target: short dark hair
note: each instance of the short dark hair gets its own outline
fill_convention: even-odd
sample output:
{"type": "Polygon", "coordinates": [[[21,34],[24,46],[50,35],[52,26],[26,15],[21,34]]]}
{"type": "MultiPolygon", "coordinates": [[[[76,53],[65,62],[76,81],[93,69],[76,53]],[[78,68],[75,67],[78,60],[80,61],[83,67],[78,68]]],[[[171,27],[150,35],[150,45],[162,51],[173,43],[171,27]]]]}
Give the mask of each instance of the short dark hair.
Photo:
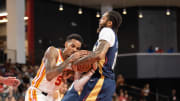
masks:
{"type": "Polygon", "coordinates": [[[108,20],[112,21],[112,29],[117,33],[118,32],[118,28],[119,28],[122,22],[122,17],[120,13],[116,11],[109,11],[107,16],[108,18],[108,20]]]}
{"type": "Polygon", "coordinates": [[[78,34],[71,34],[66,37],[66,41],[68,41],[74,39],[80,41],[82,44],[83,42],[83,38],[78,34]]]}

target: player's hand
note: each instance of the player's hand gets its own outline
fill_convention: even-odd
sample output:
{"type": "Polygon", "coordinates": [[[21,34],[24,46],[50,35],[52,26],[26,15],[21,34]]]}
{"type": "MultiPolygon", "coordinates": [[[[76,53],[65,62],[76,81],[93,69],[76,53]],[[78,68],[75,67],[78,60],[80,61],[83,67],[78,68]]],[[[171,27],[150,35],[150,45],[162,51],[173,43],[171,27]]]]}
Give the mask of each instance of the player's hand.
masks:
{"type": "Polygon", "coordinates": [[[86,74],[86,75],[91,77],[95,72],[97,68],[97,62],[96,62],[94,63],[93,63],[92,67],[86,74]]]}
{"type": "Polygon", "coordinates": [[[70,61],[71,63],[80,58],[84,56],[89,54],[90,52],[86,50],[81,50],[77,52],[76,52],[70,56],[70,61]]]}
{"type": "Polygon", "coordinates": [[[97,68],[97,62],[96,62],[92,64],[94,65],[93,66],[92,68],[95,72],[97,68]]]}
{"type": "Polygon", "coordinates": [[[62,75],[64,80],[66,80],[74,76],[74,71],[72,70],[63,70],[62,75]]]}
{"type": "Polygon", "coordinates": [[[4,77],[3,83],[8,86],[12,86],[16,88],[20,85],[20,80],[16,79],[16,77],[6,77],[5,79],[4,77]]]}
{"type": "Polygon", "coordinates": [[[77,65],[72,65],[72,67],[73,71],[77,72],[78,71],[77,67],[78,69],[77,65]]]}

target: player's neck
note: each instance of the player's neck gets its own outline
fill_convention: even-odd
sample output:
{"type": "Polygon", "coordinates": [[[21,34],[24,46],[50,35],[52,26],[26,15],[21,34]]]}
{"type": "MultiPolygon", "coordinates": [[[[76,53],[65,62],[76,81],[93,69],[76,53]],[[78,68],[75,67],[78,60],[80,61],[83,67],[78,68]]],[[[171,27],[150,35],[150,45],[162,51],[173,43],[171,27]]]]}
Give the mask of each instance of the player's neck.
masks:
{"type": "Polygon", "coordinates": [[[63,59],[66,60],[68,57],[65,51],[63,51],[62,54],[63,59]]]}

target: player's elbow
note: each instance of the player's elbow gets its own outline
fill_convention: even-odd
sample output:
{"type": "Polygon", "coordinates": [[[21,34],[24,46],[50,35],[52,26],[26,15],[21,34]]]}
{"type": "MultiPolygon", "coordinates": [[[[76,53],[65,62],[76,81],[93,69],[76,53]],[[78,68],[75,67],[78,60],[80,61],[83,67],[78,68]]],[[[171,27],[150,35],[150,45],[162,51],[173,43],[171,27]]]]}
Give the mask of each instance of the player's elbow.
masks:
{"type": "Polygon", "coordinates": [[[50,46],[49,45],[48,50],[54,50],[56,48],[54,46],[50,46]]]}
{"type": "Polygon", "coordinates": [[[74,87],[75,91],[80,92],[78,91],[82,91],[82,87],[78,86],[79,85],[74,85],[74,87]]]}
{"type": "Polygon", "coordinates": [[[102,53],[97,53],[96,58],[97,62],[98,61],[104,58],[106,56],[102,53]]]}
{"type": "Polygon", "coordinates": [[[49,81],[53,80],[49,77],[47,76],[46,76],[46,80],[49,81]]]}
{"type": "Polygon", "coordinates": [[[52,80],[52,76],[50,74],[46,73],[46,79],[47,81],[51,81],[52,80]]]}
{"type": "Polygon", "coordinates": [[[75,91],[80,92],[78,91],[82,91],[83,87],[82,86],[79,82],[79,80],[75,80],[74,83],[74,87],[75,91]]]}

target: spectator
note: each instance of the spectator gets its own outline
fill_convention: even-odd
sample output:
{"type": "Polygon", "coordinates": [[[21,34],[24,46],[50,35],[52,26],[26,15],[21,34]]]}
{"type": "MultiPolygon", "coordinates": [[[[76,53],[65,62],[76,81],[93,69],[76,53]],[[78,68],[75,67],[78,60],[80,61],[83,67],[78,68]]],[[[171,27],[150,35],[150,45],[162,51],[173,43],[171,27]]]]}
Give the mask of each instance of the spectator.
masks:
{"type": "Polygon", "coordinates": [[[124,92],[124,96],[127,100],[129,96],[128,94],[128,91],[126,89],[124,92]]]}
{"type": "Polygon", "coordinates": [[[167,52],[169,53],[173,53],[174,52],[174,48],[170,48],[170,50],[169,48],[167,52]]]}
{"type": "Polygon", "coordinates": [[[176,95],[176,89],[172,89],[170,99],[170,101],[179,101],[179,100],[176,95]]]}
{"type": "Polygon", "coordinates": [[[11,87],[9,87],[9,94],[6,98],[5,101],[16,101],[14,96],[13,95],[13,88],[11,87]]]}
{"type": "Polygon", "coordinates": [[[120,74],[117,76],[116,87],[116,93],[119,97],[120,93],[121,88],[124,92],[126,88],[125,85],[125,80],[122,74],[120,74]]]}
{"type": "Polygon", "coordinates": [[[148,84],[145,84],[145,85],[141,92],[142,97],[141,97],[140,101],[150,101],[149,98],[150,88],[150,84],[146,83],[148,84]]]}
{"type": "Polygon", "coordinates": [[[163,53],[164,51],[160,48],[157,46],[155,48],[155,53],[163,53]]]}
{"type": "Polygon", "coordinates": [[[127,98],[126,98],[122,89],[120,89],[120,92],[119,101],[127,101],[127,98]]]}
{"type": "Polygon", "coordinates": [[[147,51],[149,53],[154,53],[155,51],[153,48],[153,46],[150,46],[147,51]]]}
{"type": "Polygon", "coordinates": [[[113,96],[112,101],[118,101],[120,99],[117,97],[120,97],[116,95],[118,94],[114,93],[113,96]]]}

